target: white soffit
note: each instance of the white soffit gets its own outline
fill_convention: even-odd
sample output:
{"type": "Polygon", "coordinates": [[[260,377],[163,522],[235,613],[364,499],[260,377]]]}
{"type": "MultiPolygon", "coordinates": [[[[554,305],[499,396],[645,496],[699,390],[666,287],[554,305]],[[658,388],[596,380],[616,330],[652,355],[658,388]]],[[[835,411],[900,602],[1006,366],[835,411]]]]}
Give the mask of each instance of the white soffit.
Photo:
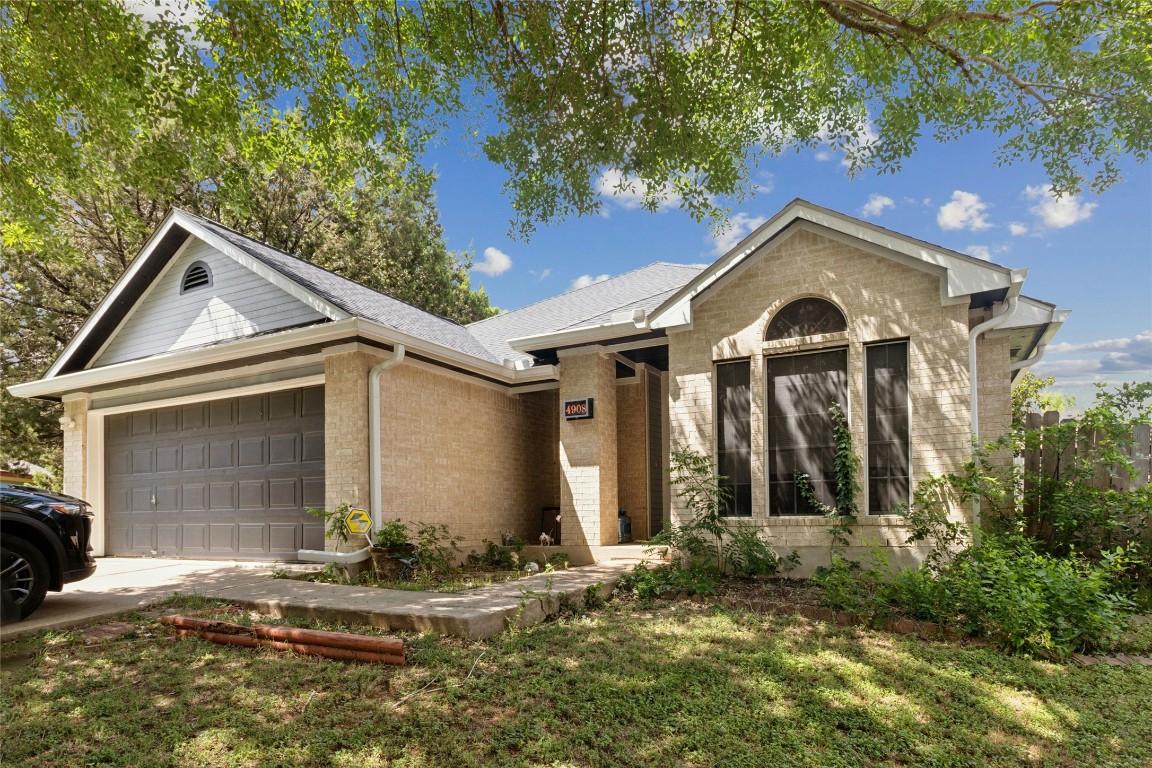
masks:
{"type": "Polygon", "coordinates": [[[798,224],[805,229],[867,251],[886,256],[906,265],[940,274],[942,304],[964,303],[965,297],[975,293],[1010,288],[1014,281],[1013,270],[923,242],[798,199],[794,201],[723,256],[653,312],[649,323],[652,328],[668,328],[691,323],[691,302],[747,263],[768,251],[763,247],[771,244],[791,226],[798,224]]]}

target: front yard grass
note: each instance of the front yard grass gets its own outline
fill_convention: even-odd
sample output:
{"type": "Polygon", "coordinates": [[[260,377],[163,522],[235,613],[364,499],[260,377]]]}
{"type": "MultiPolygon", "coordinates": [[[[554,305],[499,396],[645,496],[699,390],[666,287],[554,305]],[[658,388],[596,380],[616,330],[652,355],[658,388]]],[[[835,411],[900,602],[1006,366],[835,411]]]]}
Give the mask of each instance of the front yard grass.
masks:
{"type": "MultiPolygon", "coordinates": [[[[128,615],[134,635],[86,642],[83,631],[20,638],[3,645],[1,759],[7,765],[64,766],[664,766],[1147,766],[1152,720],[1152,668],[1060,665],[1004,655],[993,650],[721,609],[619,601],[589,615],[567,618],[480,643],[408,636],[410,667],[382,667],[227,647],[167,636],[152,613],[128,615]]],[[[194,602],[173,605],[186,613],[199,606],[194,602]]]]}

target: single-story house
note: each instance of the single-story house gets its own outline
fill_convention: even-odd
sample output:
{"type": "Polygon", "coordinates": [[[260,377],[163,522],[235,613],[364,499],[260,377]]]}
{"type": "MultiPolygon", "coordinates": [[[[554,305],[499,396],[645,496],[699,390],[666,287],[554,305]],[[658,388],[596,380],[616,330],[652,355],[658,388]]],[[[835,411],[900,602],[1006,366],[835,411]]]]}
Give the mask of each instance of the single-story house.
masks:
{"type": "Polygon", "coordinates": [[[1009,424],[1011,380],[1038,358],[1068,313],[1020,293],[1026,274],[906,236],[797,199],[711,265],[655,264],[466,326],[408,305],[202,218],[174,209],[43,378],[10,388],[17,395],[64,401],[65,490],[95,503],[97,554],[292,561],[300,549],[324,548],[323,530],[304,509],[347,503],[368,510],[375,522],[396,518],[446,525],[470,547],[510,531],[530,541],[549,531],[565,546],[593,550],[618,542],[618,511],[626,510],[637,540],[688,514],[667,481],[670,448],[686,447],[714,458],[731,494],[727,514],[763,529],[780,550],[796,549],[811,563],[828,556],[828,525],[797,490],[796,474],[808,474],[817,499],[832,501],[831,403],[842,404],[862,466],[857,544],[871,539],[907,557],[899,509],[923,477],[958,470],[970,456],[973,436],[1001,435],[1009,424]]]}

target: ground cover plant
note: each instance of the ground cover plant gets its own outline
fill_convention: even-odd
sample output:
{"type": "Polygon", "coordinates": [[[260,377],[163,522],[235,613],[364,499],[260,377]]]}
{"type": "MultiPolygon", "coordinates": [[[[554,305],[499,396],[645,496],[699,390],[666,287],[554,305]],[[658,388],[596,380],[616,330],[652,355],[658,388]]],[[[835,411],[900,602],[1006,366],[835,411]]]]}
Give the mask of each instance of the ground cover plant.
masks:
{"type": "MultiPolygon", "coordinates": [[[[785,766],[1146,766],[1148,733],[1152,731],[1152,668],[1058,665],[973,647],[712,608],[615,601],[605,608],[479,642],[409,636],[409,667],[382,667],[227,647],[166,636],[152,613],[127,616],[134,629],[122,637],[87,637],[81,629],[3,643],[0,739],[3,765],[58,766],[536,766],[780,765],[785,766]]],[[[204,605],[185,601],[175,606],[186,615],[204,605]]],[[[331,629],[347,628],[299,621],[288,623],[331,629]]]]}

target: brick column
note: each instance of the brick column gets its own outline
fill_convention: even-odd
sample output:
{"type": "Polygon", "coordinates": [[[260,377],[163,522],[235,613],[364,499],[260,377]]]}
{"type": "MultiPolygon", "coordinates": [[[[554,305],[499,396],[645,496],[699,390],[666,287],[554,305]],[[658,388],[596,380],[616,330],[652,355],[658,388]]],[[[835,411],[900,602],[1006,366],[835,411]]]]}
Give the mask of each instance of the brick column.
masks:
{"type": "Polygon", "coordinates": [[[103,510],[103,499],[88,499],[87,420],[91,397],[86,393],[66,395],[63,402],[64,415],[61,422],[63,437],[63,489],[66,494],[84,499],[103,510]]]}
{"type": "MultiPolygon", "coordinates": [[[[330,510],[342,502],[347,502],[353,507],[368,509],[370,504],[370,475],[368,409],[368,372],[380,358],[356,350],[355,345],[346,345],[325,351],[325,507],[330,510]]],[[[326,540],[325,549],[335,549],[337,544],[334,540],[326,540]]],[[[363,545],[363,537],[357,537],[355,549],[363,545]]]]}
{"type": "Polygon", "coordinates": [[[564,419],[562,408],[558,409],[561,476],[562,544],[594,546],[617,543],[616,519],[618,508],[617,473],[617,428],[615,359],[598,351],[561,357],[560,366],[560,401],[589,397],[594,398],[593,419],[570,421],[564,419]]]}

